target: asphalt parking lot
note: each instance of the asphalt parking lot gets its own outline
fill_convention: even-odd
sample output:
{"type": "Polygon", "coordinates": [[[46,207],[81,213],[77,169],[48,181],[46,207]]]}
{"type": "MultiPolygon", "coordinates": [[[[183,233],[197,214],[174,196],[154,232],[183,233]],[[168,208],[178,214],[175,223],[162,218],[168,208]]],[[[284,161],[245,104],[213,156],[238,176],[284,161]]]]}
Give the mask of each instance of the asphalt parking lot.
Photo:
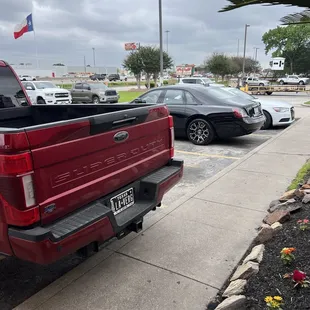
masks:
{"type": "MultiPolygon", "coordinates": [[[[164,197],[163,209],[182,195],[187,194],[202,182],[214,175],[269,139],[281,132],[284,129],[280,128],[266,131],[259,131],[254,134],[242,137],[221,141],[216,141],[208,146],[196,146],[185,140],[177,140],[175,144],[175,157],[184,159],[185,164],[185,168],[183,180],[164,197]]],[[[10,310],[72,269],[78,265],[84,260],[74,254],[66,258],[61,261],[47,267],[39,266],[9,258],[0,262],[0,310],[10,310]]],[[[301,107],[301,103],[307,101],[309,97],[299,96],[270,96],[279,100],[285,100],[290,102],[296,107],[296,117],[302,116],[303,110],[310,108],[301,107]]],[[[153,212],[150,216],[157,213],[153,212]]]]}

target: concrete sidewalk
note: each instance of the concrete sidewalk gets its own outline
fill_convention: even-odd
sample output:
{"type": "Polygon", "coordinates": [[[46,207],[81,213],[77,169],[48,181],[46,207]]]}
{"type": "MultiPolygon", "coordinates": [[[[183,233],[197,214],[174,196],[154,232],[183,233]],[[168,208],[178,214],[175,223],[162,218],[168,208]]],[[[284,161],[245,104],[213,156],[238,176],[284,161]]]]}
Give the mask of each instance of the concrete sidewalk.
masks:
{"type": "Polygon", "coordinates": [[[310,127],[310,117],[306,116],[293,125],[228,167],[212,178],[199,185],[195,191],[170,205],[148,215],[143,232],[139,234],[131,234],[122,240],[113,242],[107,247],[73,270],[16,308],[17,310],[52,309],[97,310],[101,309],[112,310],[151,310],[155,309],[166,310],[204,310],[210,298],[216,294],[246,251],[256,234],[256,230],[265,215],[269,203],[283,193],[300,168],[310,156],[310,141],[308,134],[310,127]]]}

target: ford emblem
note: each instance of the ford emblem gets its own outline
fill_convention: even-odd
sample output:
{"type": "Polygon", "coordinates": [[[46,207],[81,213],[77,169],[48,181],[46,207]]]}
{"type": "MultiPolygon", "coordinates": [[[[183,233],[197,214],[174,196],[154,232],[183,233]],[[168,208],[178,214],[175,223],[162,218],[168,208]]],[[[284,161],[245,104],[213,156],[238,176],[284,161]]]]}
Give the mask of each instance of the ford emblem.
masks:
{"type": "Polygon", "coordinates": [[[121,131],[117,133],[114,136],[114,141],[117,142],[122,142],[128,139],[129,135],[130,134],[126,131],[121,131]]]}

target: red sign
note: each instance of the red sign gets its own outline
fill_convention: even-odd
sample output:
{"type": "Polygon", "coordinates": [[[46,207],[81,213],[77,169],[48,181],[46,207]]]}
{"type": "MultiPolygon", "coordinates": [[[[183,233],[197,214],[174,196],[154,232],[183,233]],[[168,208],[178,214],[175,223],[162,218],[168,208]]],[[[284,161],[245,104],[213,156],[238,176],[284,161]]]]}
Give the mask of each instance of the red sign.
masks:
{"type": "Polygon", "coordinates": [[[125,50],[128,51],[137,50],[139,46],[139,43],[136,43],[133,42],[129,43],[125,43],[125,50]]]}

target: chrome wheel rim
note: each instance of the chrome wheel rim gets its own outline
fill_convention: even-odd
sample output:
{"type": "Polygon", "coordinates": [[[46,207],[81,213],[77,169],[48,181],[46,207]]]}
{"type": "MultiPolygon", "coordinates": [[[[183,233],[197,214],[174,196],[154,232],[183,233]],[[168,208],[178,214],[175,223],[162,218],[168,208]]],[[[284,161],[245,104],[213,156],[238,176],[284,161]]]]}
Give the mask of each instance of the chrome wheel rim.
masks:
{"type": "Polygon", "coordinates": [[[93,99],[94,104],[98,104],[99,103],[99,99],[98,98],[94,98],[94,101],[93,99]]]}
{"type": "Polygon", "coordinates": [[[210,134],[209,130],[206,123],[202,121],[198,121],[192,123],[189,128],[189,136],[192,141],[194,141],[199,144],[204,143],[208,138],[210,134]]]}

